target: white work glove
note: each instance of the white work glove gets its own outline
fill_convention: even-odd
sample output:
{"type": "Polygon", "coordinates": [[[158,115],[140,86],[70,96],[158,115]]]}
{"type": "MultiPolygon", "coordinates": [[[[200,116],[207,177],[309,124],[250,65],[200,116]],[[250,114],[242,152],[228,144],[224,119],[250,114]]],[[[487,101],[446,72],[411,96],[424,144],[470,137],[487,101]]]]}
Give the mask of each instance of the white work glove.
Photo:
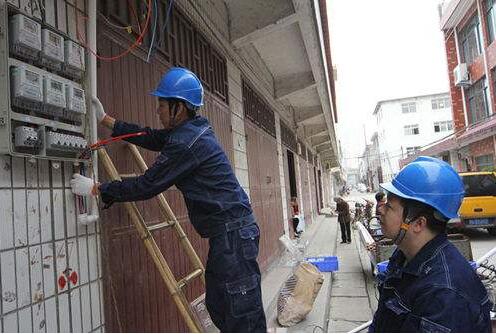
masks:
{"type": "Polygon", "coordinates": [[[93,98],[92,101],[96,118],[99,123],[102,122],[106,115],[103,106],[100,101],[96,98],[93,98]]]}
{"type": "Polygon", "coordinates": [[[76,173],[73,177],[70,182],[71,187],[74,194],[82,196],[86,196],[93,195],[92,191],[95,184],[95,182],[90,178],[81,175],[76,173]]]}

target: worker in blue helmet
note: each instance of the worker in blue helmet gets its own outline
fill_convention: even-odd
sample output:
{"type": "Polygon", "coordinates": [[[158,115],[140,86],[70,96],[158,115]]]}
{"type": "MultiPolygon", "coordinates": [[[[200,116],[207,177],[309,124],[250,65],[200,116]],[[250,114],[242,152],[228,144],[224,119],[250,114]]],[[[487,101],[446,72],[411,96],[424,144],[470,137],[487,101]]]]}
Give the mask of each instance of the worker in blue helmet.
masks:
{"type": "Polygon", "coordinates": [[[369,328],[369,332],[491,332],[490,310],[492,306],[486,290],[472,267],[454,246],[447,240],[446,229],[448,219],[456,217],[464,195],[464,187],[460,177],[452,167],[443,161],[429,157],[420,157],[403,168],[390,183],[381,184],[381,188],[387,192],[387,202],[379,208],[383,234],[394,241],[398,247],[390,258],[385,277],[379,285],[380,296],[378,306],[372,324],[369,328]]]}
{"type": "Polygon", "coordinates": [[[112,136],[145,131],[148,135],[127,139],[132,143],[150,150],[160,152],[152,166],[142,176],[104,183],[95,183],[92,179],[76,174],[71,181],[73,193],[80,195],[99,195],[107,207],[114,203],[149,199],[175,185],[183,195],[191,222],[201,237],[209,238],[209,255],[206,266],[206,306],[215,325],[223,332],[266,332],[266,320],[262,303],[259,266],[256,259],[259,251],[259,228],[256,223],[248,197],[236,178],[228,159],[206,118],[197,115],[197,111],[203,104],[203,87],[196,75],[185,68],[172,68],[163,77],[156,90],[150,93],[158,98],[157,114],[163,126],[160,131],[116,120],[104,113],[103,108],[96,108],[96,116],[101,124],[113,130],[112,136]]]}

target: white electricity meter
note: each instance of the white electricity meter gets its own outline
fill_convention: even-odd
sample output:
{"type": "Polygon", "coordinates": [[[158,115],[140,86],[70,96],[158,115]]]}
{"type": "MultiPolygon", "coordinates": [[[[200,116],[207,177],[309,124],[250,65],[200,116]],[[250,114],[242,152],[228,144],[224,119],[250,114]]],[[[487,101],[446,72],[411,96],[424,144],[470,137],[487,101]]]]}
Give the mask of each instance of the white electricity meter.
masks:
{"type": "Polygon", "coordinates": [[[63,110],[66,106],[66,94],[64,84],[63,82],[49,75],[44,77],[43,93],[44,91],[44,103],[46,107],[48,107],[63,110]]]}
{"type": "Polygon", "coordinates": [[[20,107],[25,107],[22,102],[24,101],[39,102],[43,102],[42,77],[40,73],[34,71],[23,66],[18,67],[11,67],[11,93],[12,99],[14,104],[20,107]]]}
{"type": "Polygon", "coordinates": [[[76,43],[70,40],[66,40],[64,43],[65,47],[65,64],[67,68],[82,72],[85,70],[85,66],[84,51],[83,47],[76,43]]]}
{"type": "Polygon", "coordinates": [[[74,84],[68,83],[66,86],[66,96],[67,104],[66,109],[69,111],[82,114],[86,114],[85,94],[84,90],[75,86],[74,84]]]}
{"type": "Polygon", "coordinates": [[[16,54],[33,59],[37,59],[38,55],[41,50],[41,25],[35,21],[21,14],[12,15],[9,20],[10,42],[11,51],[16,54]]]}
{"type": "Polygon", "coordinates": [[[60,35],[48,29],[42,29],[42,51],[41,53],[42,57],[59,63],[63,63],[65,59],[64,56],[64,38],[60,35]]]}
{"type": "Polygon", "coordinates": [[[31,148],[36,147],[39,143],[39,139],[38,132],[34,128],[27,126],[19,126],[15,128],[15,139],[14,143],[16,147],[21,148],[31,148]]]}

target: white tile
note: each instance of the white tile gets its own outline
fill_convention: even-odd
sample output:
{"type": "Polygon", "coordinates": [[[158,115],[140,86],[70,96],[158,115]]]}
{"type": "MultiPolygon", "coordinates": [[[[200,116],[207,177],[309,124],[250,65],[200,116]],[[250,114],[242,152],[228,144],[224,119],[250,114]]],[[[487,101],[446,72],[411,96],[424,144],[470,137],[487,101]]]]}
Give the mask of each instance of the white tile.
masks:
{"type": "Polygon", "coordinates": [[[246,140],[245,136],[238,133],[233,133],[233,145],[234,149],[238,151],[245,152],[246,154],[246,140]]]}
{"type": "Polygon", "coordinates": [[[0,201],[1,205],[0,216],[0,250],[8,249],[14,247],[14,235],[12,217],[13,213],[12,202],[12,190],[8,190],[0,189],[0,201]]]}
{"type": "Polygon", "coordinates": [[[96,280],[99,276],[97,264],[97,244],[96,240],[97,236],[96,234],[88,236],[88,244],[89,266],[89,276],[91,281],[96,280]]]}
{"type": "Polygon", "coordinates": [[[12,313],[4,317],[4,332],[7,333],[15,333],[19,332],[18,328],[18,324],[17,313],[12,313]]]}
{"type": "Polygon", "coordinates": [[[40,217],[39,208],[39,194],[38,190],[27,190],[27,205],[28,205],[27,209],[28,231],[28,242],[30,245],[37,244],[41,243],[40,217]]]}
{"type": "Polygon", "coordinates": [[[248,170],[244,169],[236,168],[235,171],[236,176],[239,182],[242,187],[249,187],[249,177],[248,170]]]}
{"type": "Polygon", "coordinates": [[[45,314],[45,305],[43,302],[39,302],[41,303],[33,304],[33,332],[37,333],[41,333],[45,332],[46,325],[45,314]]]}
{"type": "Polygon", "coordinates": [[[73,285],[71,282],[71,286],[80,285],[78,266],[79,268],[78,257],[78,247],[76,238],[72,238],[67,240],[68,263],[67,268],[71,269],[70,270],[68,274],[69,276],[72,272],[76,272],[76,275],[78,275],[78,279],[75,285],[73,285]]]}
{"type": "Polygon", "coordinates": [[[49,161],[45,160],[41,160],[38,162],[39,166],[39,187],[43,188],[47,188],[50,186],[49,181],[49,161]]]}
{"type": "Polygon", "coordinates": [[[94,282],[90,284],[91,298],[91,305],[93,324],[93,328],[97,327],[101,325],[101,318],[100,291],[100,287],[99,282],[94,282]]]}
{"type": "Polygon", "coordinates": [[[25,179],[25,175],[24,158],[14,157],[12,157],[12,167],[13,183],[13,187],[25,187],[26,182],[25,179]]]}
{"type": "Polygon", "coordinates": [[[58,296],[59,305],[58,308],[58,315],[60,327],[60,332],[67,333],[71,332],[70,331],[70,323],[69,304],[68,293],[63,293],[58,296]]]}
{"type": "Polygon", "coordinates": [[[63,191],[60,189],[53,189],[53,210],[54,210],[53,214],[53,218],[55,233],[55,240],[63,239],[65,236],[65,223],[63,207],[63,199],[64,201],[63,191]]]}
{"type": "Polygon", "coordinates": [[[16,262],[17,286],[17,291],[18,307],[23,307],[31,304],[30,286],[29,267],[29,260],[28,247],[15,250],[16,262]]]}
{"type": "Polygon", "coordinates": [[[76,215],[75,198],[71,191],[66,190],[65,192],[66,214],[66,220],[67,236],[68,238],[76,236],[77,229],[76,224],[77,224],[76,219],[76,215]]]}
{"type": "Polygon", "coordinates": [[[11,177],[11,157],[6,155],[0,155],[0,187],[10,187],[12,186],[11,177]]]}
{"type": "Polygon", "coordinates": [[[78,241],[79,255],[79,268],[80,284],[84,284],[88,282],[89,278],[88,267],[88,260],[87,241],[87,237],[82,236],[84,237],[79,237],[78,241]]]}
{"type": "Polygon", "coordinates": [[[237,168],[244,169],[248,169],[247,157],[246,153],[237,151],[234,151],[234,155],[235,167],[237,168]]]}
{"type": "Polygon", "coordinates": [[[45,298],[49,298],[55,294],[56,285],[55,278],[55,270],[53,262],[54,260],[54,255],[53,244],[42,244],[42,262],[44,285],[44,290],[45,298]]]}
{"type": "Polygon", "coordinates": [[[40,209],[41,225],[41,238],[42,242],[53,241],[52,230],[51,206],[50,201],[50,190],[40,190],[40,206],[39,211],[40,209]]]}
{"type": "Polygon", "coordinates": [[[57,317],[56,298],[54,297],[51,298],[45,301],[46,325],[45,323],[46,329],[47,333],[53,333],[58,332],[57,325],[57,317]]]}
{"type": "Polygon", "coordinates": [[[17,296],[15,274],[15,258],[14,251],[7,251],[0,254],[2,267],[1,268],[2,294],[2,302],[3,312],[6,313],[15,310],[17,307],[17,296]]]}
{"type": "Polygon", "coordinates": [[[73,163],[69,162],[64,162],[64,186],[67,187],[65,188],[70,187],[70,181],[72,178],[73,173],[74,175],[74,170],[73,163]]]}
{"type": "Polygon", "coordinates": [[[233,131],[243,135],[245,134],[245,124],[243,118],[242,118],[235,114],[231,114],[231,119],[233,131]]]}
{"type": "Polygon", "coordinates": [[[67,268],[66,240],[62,241],[55,242],[55,249],[56,267],[57,289],[58,293],[68,290],[68,282],[65,276],[65,272],[67,268]],[[60,284],[58,280],[65,280],[65,284],[60,284]]]}
{"type": "Polygon", "coordinates": [[[14,223],[15,237],[14,241],[16,247],[20,247],[27,246],[27,232],[26,197],[26,193],[25,189],[19,190],[15,188],[13,193],[14,199],[13,203],[14,215],[14,223]]]}
{"type": "Polygon", "coordinates": [[[31,293],[32,303],[37,303],[41,302],[44,298],[42,268],[42,246],[33,246],[29,248],[29,254],[30,258],[29,260],[31,273],[30,275],[31,289],[31,293]]]}
{"type": "Polygon", "coordinates": [[[81,287],[81,291],[82,313],[82,318],[83,332],[88,332],[92,330],[91,317],[90,296],[89,285],[86,285],[81,287]]]}
{"type": "Polygon", "coordinates": [[[74,289],[70,292],[71,306],[72,330],[74,332],[83,332],[81,318],[81,311],[80,288],[75,288],[77,289],[74,289]]]}
{"type": "Polygon", "coordinates": [[[32,308],[28,307],[19,311],[19,332],[24,333],[29,333],[33,332],[32,328],[31,313],[31,309],[32,308]]]}
{"type": "Polygon", "coordinates": [[[60,188],[63,186],[62,183],[62,170],[63,166],[62,165],[63,163],[59,161],[50,161],[52,177],[52,186],[55,188],[60,188]]]}
{"type": "Polygon", "coordinates": [[[29,188],[37,188],[38,184],[37,167],[38,169],[38,160],[34,159],[28,159],[26,163],[26,186],[29,188]]]}

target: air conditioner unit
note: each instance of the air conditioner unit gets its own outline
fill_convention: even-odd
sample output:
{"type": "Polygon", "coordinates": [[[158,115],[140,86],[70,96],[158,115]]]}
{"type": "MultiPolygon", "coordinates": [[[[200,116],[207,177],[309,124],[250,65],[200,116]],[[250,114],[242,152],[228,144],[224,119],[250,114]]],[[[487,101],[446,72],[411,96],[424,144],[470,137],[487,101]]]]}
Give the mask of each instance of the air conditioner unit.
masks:
{"type": "Polygon", "coordinates": [[[466,63],[459,63],[455,68],[453,72],[454,76],[454,82],[455,86],[462,87],[467,87],[471,85],[471,81],[469,77],[469,72],[466,63]]]}

